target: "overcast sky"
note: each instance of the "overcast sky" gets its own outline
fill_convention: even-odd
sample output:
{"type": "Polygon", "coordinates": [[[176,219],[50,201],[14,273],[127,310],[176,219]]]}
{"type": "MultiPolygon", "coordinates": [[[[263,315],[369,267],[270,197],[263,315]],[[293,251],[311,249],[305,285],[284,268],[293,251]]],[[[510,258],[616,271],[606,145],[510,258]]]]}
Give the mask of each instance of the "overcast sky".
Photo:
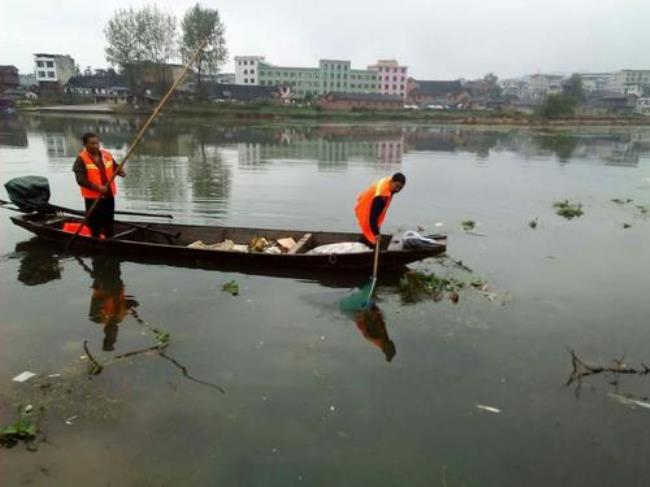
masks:
{"type": "MultiPolygon", "coordinates": [[[[393,58],[409,66],[410,75],[422,79],[476,78],[492,70],[501,78],[539,72],[568,73],[575,71],[602,71],[626,68],[650,68],[650,0],[287,0],[224,0],[200,2],[206,6],[219,8],[225,27],[230,59],[224,70],[232,72],[232,56],[247,54],[261,54],[276,65],[315,66],[319,58],[350,59],[354,67],[363,67],[380,59],[393,58]]],[[[32,52],[69,53],[80,66],[106,67],[103,29],[115,9],[131,6],[137,7],[151,2],[136,0],[40,0],[36,2],[21,0],[0,0],[0,64],[14,64],[23,72],[33,72],[32,52]]],[[[197,2],[188,0],[158,0],[157,5],[174,12],[180,20],[186,9],[197,2]]]]}

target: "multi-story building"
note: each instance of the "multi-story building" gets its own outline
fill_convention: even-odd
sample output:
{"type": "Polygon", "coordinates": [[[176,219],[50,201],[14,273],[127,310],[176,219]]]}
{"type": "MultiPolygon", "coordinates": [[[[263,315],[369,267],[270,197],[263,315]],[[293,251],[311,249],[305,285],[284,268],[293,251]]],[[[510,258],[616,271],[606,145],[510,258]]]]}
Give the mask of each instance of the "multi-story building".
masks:
{"type": "Polygon", "coordinates": [[[407,66],[400,66],[396,60],[380,60],[374,65],[368,66],[368,70],[373,71],[378,73],[378,93],[386,95],[396,95],[401,97],[402,99],[406,98],[407,92],[408,70],[407,66]]]}
{"type": "Polygon", "coordinates": [[[548,95],[562,92],[562,83],[565,77],[559,75],[535,74],[526,78],[527,83],[524,92],[524,98],[533,101],[538,101],[543,99],[548,95]]]}
{"type": "Polygon", "coordinates": [[[70,78],[75,75],[75,63],[73,58],[68,55],[49,54],[41,53],[35,53],[34,59],[36,82],[40,85],[49,85],[58,87],[59,92],[70,78]]]}
{"type": "Polygon", "coordinates": [[[611,75],[611,76],[607,85],[607,90],[610,91],[624,94],[632,92],[638,92],[640,88],[650,87],[650,70],[622,70],[611,75]]]}
{"type": "Polygon", "coordinates": [[[637,100],[636,111],[641,114],[646,116],[650,116],[650,97],[642,97],[637,100]]]}
{"type": "Polygon", "coordinates": [[[259,84],[259,64],[266,59],[262,56],[235,56],[234,60],[235,64],[235,84],[255,85],[259,84]]]}
{"type": "Polygon", "coordinates": [[[607,86],[610,82],[613,73],[578,73],[582,81],[583,87],[586,92],[602,92],[606,90],[607,86]]]}
{"type": "Polygon", "coordinates": [[[319,95],[331,92],[352,93],[377,93],[378,74],[370,70],[351,69],[351,61],[323,59],[319,61],[319,66],[313,68],[278,66],[263,62],[258,63],[258,80],[260,85],[273,86],[290,86],[295,96],[299,98],[319,95]]]}

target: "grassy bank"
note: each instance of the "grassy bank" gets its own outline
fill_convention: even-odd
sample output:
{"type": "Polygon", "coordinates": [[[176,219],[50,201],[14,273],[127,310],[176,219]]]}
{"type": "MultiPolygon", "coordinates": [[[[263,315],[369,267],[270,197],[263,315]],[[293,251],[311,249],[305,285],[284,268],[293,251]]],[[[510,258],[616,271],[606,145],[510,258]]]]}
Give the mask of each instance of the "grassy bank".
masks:
{"type": "MultiPolygon", "coordinates": [[[[368,110],[338,111],[327,111],[313,107],[279,106],[264,104],[199,103],[175,102],[165,108],[165,113],[191,117],[203,117],[220,120],[251,121],[286,121],[351,122],[372,122],[395,121],[423,123],[479,125],[559,126],[590,125],[650,125],[650,117],[624,115],[580,116],[556,119],[546,119],[536,115],[518,112],[498,111],[419,110],[375,111],[368,110]]],[[[133,115],[150,114],[152,107],[136,109],[130,106],[111,106],[112,113],[120,115],[133,115]]],[[[75,107],[61,105],[47,107],[47,112],[75,112],[75,107]]],[[[78,106],[79,112],[92,113],[92,105],[78,106]]]]}

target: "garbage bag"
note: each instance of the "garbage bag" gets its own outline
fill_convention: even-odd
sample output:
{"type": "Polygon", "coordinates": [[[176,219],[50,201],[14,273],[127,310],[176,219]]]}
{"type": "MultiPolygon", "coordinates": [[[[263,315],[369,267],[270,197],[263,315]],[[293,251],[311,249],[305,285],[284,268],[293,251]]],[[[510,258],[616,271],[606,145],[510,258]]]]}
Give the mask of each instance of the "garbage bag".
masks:
{"type": "Polygon", "coordinates": [[[402,247],[405,249],[413,249],[430,248],[439,245],[439,242],[431,238],[424,237],[417,232],[411,230],[404,233],[402,237],[402,247]]]}

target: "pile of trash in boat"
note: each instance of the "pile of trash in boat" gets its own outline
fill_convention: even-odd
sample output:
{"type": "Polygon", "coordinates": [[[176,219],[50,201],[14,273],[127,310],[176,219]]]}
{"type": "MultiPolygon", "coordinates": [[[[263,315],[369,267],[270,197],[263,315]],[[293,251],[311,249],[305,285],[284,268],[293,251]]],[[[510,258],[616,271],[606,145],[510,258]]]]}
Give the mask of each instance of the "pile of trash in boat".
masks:
{"type": "MultiPolygon", "coordinates": [[[[282,238],[275,240],[270,240],[263,237],[255,237],[247,244],[236,244],[233,240],[227,239],[221,242],[211,244],[207,244],[200,240],[198,240],[188,245],[189,248],[250,253],[285,254],[296,253],[295,251],[300,242],[291,237],[282,238]]],[[[361,242],[340,242],[338,243],[323,245],[309,250],[304,254],[319,255],[337,254],[348,253],[368,252],[372,250],[361,242]]]]}
{"type": "MultiPolygon", "coordinates": [[[[374,250],[360,242],[340,242],[318,246],[307,251],[298,251],[298,248],[303,247],[303,240],[309,240],[312,234],[306,234],[301,240],[297,241],[293,237],[288,237],[272,240],[262,237],[255,237],[247,244],[237,244],[229,238],[219,243],[207,244],[200,240],[193,242],[187,246],[190,248],[251,253],[286,254],[303,253],[309,255],[348,254],[353,253],[370,252],[374,250]]],[[[439,245],[434,236],[425,237],[414,231],[408,231],[392,240],[396,244],[401,244],[402,249],[421,249],[439,245]]]]}

